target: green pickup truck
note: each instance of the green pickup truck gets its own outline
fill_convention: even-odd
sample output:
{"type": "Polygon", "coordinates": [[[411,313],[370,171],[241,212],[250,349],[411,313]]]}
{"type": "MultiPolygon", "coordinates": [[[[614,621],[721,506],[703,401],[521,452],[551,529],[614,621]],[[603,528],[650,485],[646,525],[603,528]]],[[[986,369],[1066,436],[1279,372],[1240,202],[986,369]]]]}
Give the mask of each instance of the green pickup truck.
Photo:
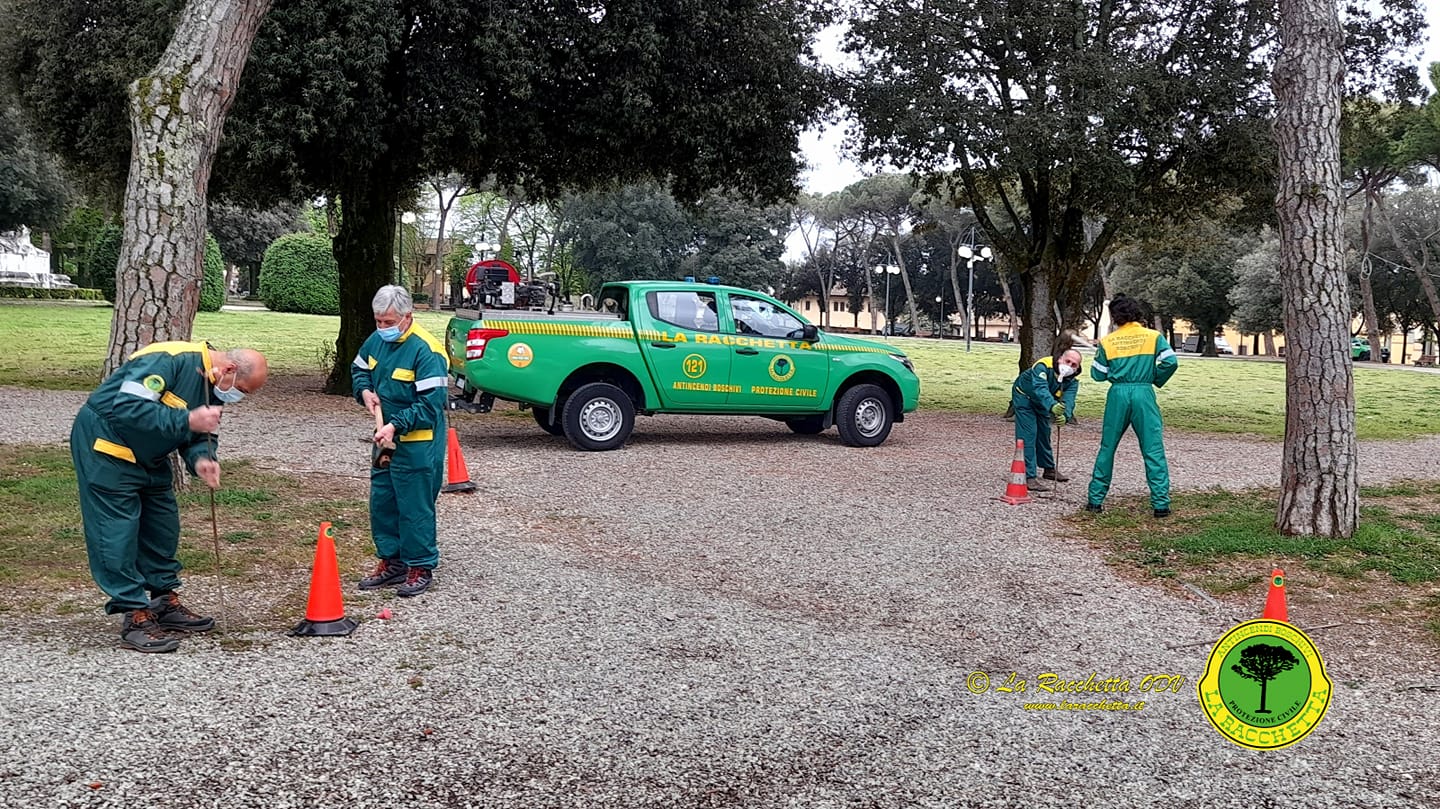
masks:
{"type": "Polygon", "coordinates": [[[764,416],[784,421],[796,434],[817,434],[835,425],[843,444],[865,447],[882,444],[897,421],[916,408],[920,383],[906,354],[886,344],[824,333],[765,294],[728,286],[680,281],[630,281],[603,286],[596,312],[555,312],[510,310],[458,311],[447,326],[445,344],[460,393],[450,406],[485,411],[496,397],[529,406],[539,427],[585,451],[620,448],[632,432],[636,414],[678,413],[764,416]]]}

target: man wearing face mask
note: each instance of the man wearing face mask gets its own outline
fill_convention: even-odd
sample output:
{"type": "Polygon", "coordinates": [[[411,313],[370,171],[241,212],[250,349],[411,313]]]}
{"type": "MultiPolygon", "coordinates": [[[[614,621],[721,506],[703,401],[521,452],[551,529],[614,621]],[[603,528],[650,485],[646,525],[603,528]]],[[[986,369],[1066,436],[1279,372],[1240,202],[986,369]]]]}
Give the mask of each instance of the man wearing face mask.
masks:
{"type": "Polygon", "coordinates": [[[1027,472],[1027,487],[1033,491],[1048,491],[1049,487],[1037,473],[1043,473],[1043,479],[1061,482],[1070,480],[1057,469],[1051,442],[1051,418],[1063,425],[1073,418],[1081,358],[1078,351],[1068,349],[1060,353],[1058,363],[1051,356],[1043,357],[1018,376],[1012,388],[1011,404],[1015,414],[1015,438],[1023,441],[1027,472]]]}
{"type": "Polygon", "coordinates": [[[90,569],[97,586],[110,597],[105,607],[108,614],[122,614],[121,646],[141,652],[172,652],[180,643],[165,631],[207,631],[215,626],[212,618],[198,615],[181,604],[176,593],[182,566],[177,557],[180,526],[169,455],[178,451],[191,471],[213,489],[219,486],[220,470],[214,449],[224,404],[234,404],[263,386],[269,373],[265,356],[249,348],[221,352],[202,342],[160,342],[138,350],[94,391],[75,418],[69,442],[79,485],[79,499],[90,569]]]}
{"type": "Polygon", "coordinates": [[[378,407],[386,423],[373,435],[376,443],[393,442],[397,448],[387,468],[371,470],[370,508],[371,528],[379,561],[373,572],[358,583],[361,590],[397,586],[396,594],[403,597],[417,596],[430,587],[438,560],[435,504],[442,484],[446,449],[445,407],[448,394],[448,363],[442,343],[414,322],[412,296],[402,287],[389,284],[378,291],[371,302],[377,329],[362,345],[351,369],[354,396],[373,415],[378,407]]]}

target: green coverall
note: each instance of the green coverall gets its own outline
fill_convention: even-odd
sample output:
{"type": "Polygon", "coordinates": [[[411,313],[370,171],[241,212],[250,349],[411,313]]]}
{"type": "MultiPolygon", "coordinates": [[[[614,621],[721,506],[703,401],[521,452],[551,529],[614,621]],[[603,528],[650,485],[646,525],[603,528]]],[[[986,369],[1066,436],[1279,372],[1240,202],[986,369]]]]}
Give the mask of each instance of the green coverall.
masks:
{"type": "Polygon", "coordinates": [[[1126,429],[1133,426],[1143,455],[1153,508],[1158,510],[1170,508],[1170,481],[1163,443],[1163,424],[1154,391],[1169,380],[1179,366],[1176,354],[1166,339],[1158,332],[1135,323],[1126,323],[1102,338],[1091,366],[1091,376],[1097,381],[1110,381],[1111,387],[1107,394],[1101,440],[1088,493],[1088,503],[1102,506],[1111,484],[1115,450],[1126,429]]]}
{"type": "Polygon", "coordinates": [[[372,390],[379,396],[384,422],[395,425],[396,451],[387,469],[371,469],[370,504],[371,529],[378,558],[397,559],[410,567],[433,569],[438,563],[435,505],[442,483],[447,444],[445,417],[449,381],[447,360],[441,343],[421,327],[414,323],[395,343],[386,342],[375,332],[363,343],[351,369],[354,397],[363,403],[362,392],[372,390]]]}
{"type": "Polygon", "coordinates": [[[137,351],[93,392],[75,418],[70,436],[71,453],[78,480],[81,515],[91,573],[98,587],[111,598],[104,607],[110,615],[149,607],[146,589],[153,595],[176,590],[182,565],[176,557],[181,529],[168,455],[178,449],[193,474],[197,460],[214,457],[215,435],[194,433],[189,429],[189,411],[216,402],[210,391],[211,356],[205,343],[160,342],[137,351]]]}
{"type": "Polygon", "coordinates": [[[1056,403],[1063,403],[1066,419],[1072,419],[1079,380],[1074,377],[1061,381],[1053,366],[1053,358],[1048,356],[1042,358],[1018,376],[1012,388],[1012,406],[1014,410],[1015,438],[1024,442],[1024,453],[1028,478],[1037,478],[1037,461],[1039,469],[1055,469],[1055,460],[1051,442],[1051,410],[1056,403]]]}

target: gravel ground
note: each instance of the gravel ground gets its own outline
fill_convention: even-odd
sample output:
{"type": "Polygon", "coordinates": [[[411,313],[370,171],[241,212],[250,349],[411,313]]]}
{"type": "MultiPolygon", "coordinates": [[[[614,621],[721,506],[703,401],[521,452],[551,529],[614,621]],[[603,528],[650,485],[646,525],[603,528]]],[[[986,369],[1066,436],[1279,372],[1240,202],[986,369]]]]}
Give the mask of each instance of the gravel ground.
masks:
{"type": "MultiPolygon", "coordinates": [[[[1008,425],[996,419],[921,412],[876,450],[845,449],[834,436],[795,437],[777,423],[755,419],[646,418],[622,452],[583,454],[542,433],[526,417],[464,416],[457,421],[477,496],[441,495],[441,563],[434,590],[402,603],[346,587],[347,607],[365,622],[351,638],[291,640],[278,628],[238,645],[199,637],[166,656],[118,651],[97,592],[94,609],[0,639],[0,806],[163,807],[1440,807],[1439,727],[1424,707],[1426,693],[1440,686],[1433,646],[1396,655],[1373,625],[1357,622],[1315,633],[1336,690],[1328,716],[1311,736],[1284,751],[1255,752],[1232,746],[1207,724],[1194,695],[1209,644],[1254,612],[1125,581],[1054,518],[1075,511],[1084,498],[1079,477],[1058,496],[1021,507],[999,504],[1012,447],[1008,425]],[[1177,673],[1187,678],[1181,693],[1117,695],[1146,707],[1132,712],[1030,712],[1036,676],[1055,671],[1070,680],[1177,673]],[[1032,697],[966,689],[971,672],[986,671],[997,685],[1011,671],[1032,682],[1032,697]]],[[[222,455],[257,458],[272,468],[363,477],[368,457],[359,407],[283,380],[225,417],[222,455]]],[[[1218,437],[1172,435],[1167,442],[1177,487],[1275,485],[1279,444],[1218,437]]],[[[0,419],[27,442],[62,442],[83,394],[0,389],[0,419]]],[[[1440,441],[1382,442],[1362,446],[1363,479],[1440,478],[1440,441]]],[[[1088,471],[1099,424],[1084,424],[1064,435],[1062,467],[1088,471]]],[[[1117,494],[1143,491],[1141,463],[1131,440],[1117,463],[1117,494]]],[[[213,603],[207,581],[190,580],[190,603],[213,603]]]]}

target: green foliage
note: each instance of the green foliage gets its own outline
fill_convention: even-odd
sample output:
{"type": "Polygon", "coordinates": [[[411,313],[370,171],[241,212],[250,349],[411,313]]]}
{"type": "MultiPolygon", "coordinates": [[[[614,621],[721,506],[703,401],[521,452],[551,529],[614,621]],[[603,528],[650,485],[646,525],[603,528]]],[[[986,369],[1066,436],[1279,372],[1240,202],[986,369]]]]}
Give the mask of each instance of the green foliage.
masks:
{"type": "Polygon", "coordinates": [[[1229,295],[1235,325],[1243,333],[1262,334],[1272,332],[1284,332],[1284,318],[1280,272],[1279,240],[1275,233],[1267,229],[1261,235],[1261,243],[1235,262],[1236,282],[1229,295]]]}
{"type": "Polygon", "coordinates": [[[204,270],[198,311],[217,312],[224,303],[226,296],[225,271],[224,262],[218,242],[213,234],[207,232],[205,241],[204,270]]]}
{"type": "Polygon", "coordinates": [[[100,290],[83,288],[71,289],[51,289],[11,286],[0,286],[0,298],[46,300],[74,300],[97,301],[105,300],[103,294],[100,290]]]}
{"type": "Polygon", "coordinates": [[[60,271],[70,275],[72,281],[82,287],[95,287],[99,286],[86,273],[86,259],[109,216],[104,210],[86,205],[77,205],[71,209],[64,223],[52,233],[52,253],[56,258],[60,271]]]}
{"type": "Polygon", "coordinates": [[[116,276],[119,263],[123,232],[118,224],[108,224],[103,226],[95,237],[88,252],[82,261],[82,277],[95,288],[101,291],[105,300],[114,303],[116,291],[116,276]]]}
{"type": "Polygon", "coordinates": [[[36,229],[54,228],[63,221],[69,198],[69,188],[56,161],[50,155],[39,148],[24,125],[18,112],[10,103],[0,104],[0,231],[16,230],[24,224],[36,229]]]}
{"type": "Polygon", "coordinates": [[[309,234],[289,234],[278,239],[267,249],[262,263],[260,279],[260,293],[268,308],[276,311],[331,315],[339,313],[339,282],[338,269],[328,237],[309,234]]]}

